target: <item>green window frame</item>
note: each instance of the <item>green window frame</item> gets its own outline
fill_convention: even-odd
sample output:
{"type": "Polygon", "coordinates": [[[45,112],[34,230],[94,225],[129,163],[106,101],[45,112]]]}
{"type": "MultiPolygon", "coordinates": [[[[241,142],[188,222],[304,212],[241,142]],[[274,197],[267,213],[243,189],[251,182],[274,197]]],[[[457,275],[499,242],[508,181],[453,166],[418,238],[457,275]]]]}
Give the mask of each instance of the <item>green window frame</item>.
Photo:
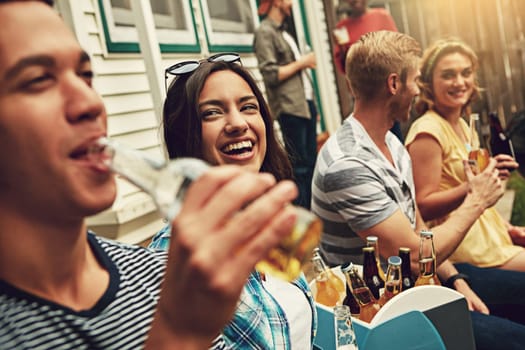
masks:
{"type": "Polygon", "coordinates": [[[253,52],[253,43],[254,33],[259,24],[259,19],[257,13],[257,4],[255,0],[199,0],[202,11],[202,19],[204,26],[209,52],[223,52],[227,51],[244,52],[253,52]]]}
{"type": "MultiPolygon", "coordinates": [[[[193,0],[149,0],[152,6],[158,41],[162,53],[177,52],[200,52],[201,50],[198,39],[193,11],[193,0]],[[182,12],[183,16],[175,16],[182,12]]],[[[133,16],[129,4],[129,0],[98,0],[107,50],[110,53],[136,53],[140,52],[137,31],[133,22],[133,16]],[[111,5],[120,3],[120,7],[111,5]]]]}

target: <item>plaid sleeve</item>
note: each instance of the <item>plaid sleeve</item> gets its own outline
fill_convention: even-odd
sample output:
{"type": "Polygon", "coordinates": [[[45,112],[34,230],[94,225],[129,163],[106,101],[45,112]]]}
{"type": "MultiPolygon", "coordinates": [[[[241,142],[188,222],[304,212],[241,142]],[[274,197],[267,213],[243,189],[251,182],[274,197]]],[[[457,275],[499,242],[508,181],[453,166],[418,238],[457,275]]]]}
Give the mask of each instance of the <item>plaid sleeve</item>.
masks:
{"type": "Polygon", "coordinates": [[[149,249],[156,250],[162,250],[166,251],[169,249],[169,245],[171,233],[171,225],[167,225],[164,227],[158,232],[154,235],[151,242],[148,247],[149,249]]]}

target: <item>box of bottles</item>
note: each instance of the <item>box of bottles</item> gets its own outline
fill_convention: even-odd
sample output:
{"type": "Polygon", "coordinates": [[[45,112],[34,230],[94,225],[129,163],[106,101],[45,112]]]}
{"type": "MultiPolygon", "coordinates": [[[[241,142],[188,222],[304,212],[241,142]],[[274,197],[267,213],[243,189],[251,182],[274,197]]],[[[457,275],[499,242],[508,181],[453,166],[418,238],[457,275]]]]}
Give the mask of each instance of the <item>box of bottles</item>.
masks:
{"type": "MultiPolygon", "coordinates": [[[[415,349],[457,349],[466,350],[475,348],[470,316],[466,300],[460,293],[446,287],[429,285],[415,287],[396,295],[383,306],[369,323],[365,322],[353,317],[352,321],[359,350],[376,349],[402,349],[406,350],[415,349]]],[[[328,350],[335,349],[335,339],[334,318],[332,308],[317,303],[318,321],[318,329],[314,343],[318,349],[328,350]]],[[[315,284],[311,285],[315,296],[315,284]]]]}

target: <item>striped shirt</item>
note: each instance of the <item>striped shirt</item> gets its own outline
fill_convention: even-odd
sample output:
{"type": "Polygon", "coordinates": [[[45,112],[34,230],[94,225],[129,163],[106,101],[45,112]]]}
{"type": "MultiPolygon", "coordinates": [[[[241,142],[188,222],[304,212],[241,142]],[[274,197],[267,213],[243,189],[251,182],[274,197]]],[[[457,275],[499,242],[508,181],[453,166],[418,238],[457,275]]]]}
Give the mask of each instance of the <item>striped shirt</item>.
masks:
{"type": "Polygon", "coordinates": [[[410,157],[403,145],[391,132],[387,133],[385,141],[393,158],[395,167],[390,163],[373,142],[360,122],[351,116],[346,119],[341,127],[325,143],[318,155],[312,186],[312,211],[323,220],[323,232],[320,249],[325,259],[331,265],[338,265],[349,261],[362,264],[362,248],[367,244],[356,234],[385,220],[399,210],[406,215],[415,229],[415,191],[410,157]]]}
{"type": "Polygon", "coordinates": [[[109,286],[96,305],[87,310],[77,311],[25,292],[5,282],[0,280],[0,349],[105,349],[138,349],[143,347],[150,327],[159,297],[159,289],[163,278],[167,257],[166,253],[150,251],[141,247],[125,245],[98,237],[88,232],[87,238],[92,249],[99,262],[108,270],[110,278],[109,286]]]}

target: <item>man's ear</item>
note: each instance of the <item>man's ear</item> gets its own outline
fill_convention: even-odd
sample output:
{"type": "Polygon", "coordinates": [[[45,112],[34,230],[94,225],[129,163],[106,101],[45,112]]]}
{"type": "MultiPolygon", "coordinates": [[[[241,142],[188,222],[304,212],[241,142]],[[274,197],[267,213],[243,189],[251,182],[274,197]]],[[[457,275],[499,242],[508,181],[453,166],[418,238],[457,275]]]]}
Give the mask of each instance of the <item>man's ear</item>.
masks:
{"type": "Polygon", "coordinates": [[[392,73],[388,76],[387,81],[388,89],[392,95],[396,95],[400,87],[400,80],[398,74],[394,73],[392,73]]]}

